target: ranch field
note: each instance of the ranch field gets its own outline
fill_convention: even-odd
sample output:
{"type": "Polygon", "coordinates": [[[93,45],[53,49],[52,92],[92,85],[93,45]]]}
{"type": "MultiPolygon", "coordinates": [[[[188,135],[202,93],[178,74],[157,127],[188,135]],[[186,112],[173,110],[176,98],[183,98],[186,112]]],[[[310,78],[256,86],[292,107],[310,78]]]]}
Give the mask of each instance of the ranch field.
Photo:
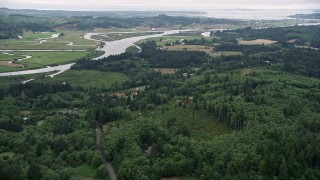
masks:
{"type": "MultiPolygon", "coordinates": [[[[69,63],[86,56],[89,55],[89,52],[85,51],[81,52],[10,52],[10,54],[14,54],[13,57],[18,57],[22,58],[26,56],[26,55],[31,56],[33,56],[31,58],[20,61],[13,61],[11,65],[11,63],[4,62],[0,63],[0,72],[16,71],[23,70],[39,68],[48,66],[64,64],[69,63]]],[[[8,59],[6,56],[4,57],[6,58],[0,60],[8,59]]],[[[10,55],[6,55],[9,57],[11,57],[10,55]]],[[[13,60],[15,59],[10,59],[13,60]]]]}
{"type": "Polygon", "coordinates": [[[214,50],[214,47],[199,45],[176,45],[172,46],[167,46],[163,47],[163,49],[171,51],[200,51],[205,52],[211,56],[214,57],[219,57],[223,55],[224,56],[233,56],[242,55],[242,53],[241,52],[233,51],[220,51],[218,52],[214,50]]]}
{"type": "Polygon", "coordinates": [[[43,33],[39,32],[40,33],[26,32],[24,33],[22,39],[12,39],[0,40],[0,50],[82,50],[86,49],[93,48],[97,45],[96,42],[89,40],[83,39],[84,32],[76,31],[61,31],[57,32],[47,32],[43,33]],[[53,38],[52,35],[56,34],[60,34],[60,32],[63,36],[53,38]]]}
{"type": "Polygon", "coordinates": [[[166,68],[152,68],[152,70],[156,71],[154,72],[159,72],[163,74],[174,74],[180,69],[166,68]]]}
{"type": "MultiPolygon", "coordinates": [[[[185,33],[180,33],[182,34],[178,34],[166,35],[161,37],[151,38],[144,40],[138,41],[138,42],[134,44],[136,44],[138,45],[147,41],[152,41],[152,40],[156,41],[157,45],[160,46],[165,46],[165,44],[169,43],[173,43],[177,41],[184,40],[188,40],[201,39],[202,37],[201,35],[197,34],[190,34],[186,35],[185,33]]],[[[212,37],[203,37],[206,39],[212,39],[212,37]]]]}
{"type": "Polygon", "coordinates": [[[261,45],[263,44],[268,45],[277,43],[277,41],[270,40],[266,39],[262,39],[250,40],[245,40],[238,38],[236,39],[239,45],[261,45]]]}

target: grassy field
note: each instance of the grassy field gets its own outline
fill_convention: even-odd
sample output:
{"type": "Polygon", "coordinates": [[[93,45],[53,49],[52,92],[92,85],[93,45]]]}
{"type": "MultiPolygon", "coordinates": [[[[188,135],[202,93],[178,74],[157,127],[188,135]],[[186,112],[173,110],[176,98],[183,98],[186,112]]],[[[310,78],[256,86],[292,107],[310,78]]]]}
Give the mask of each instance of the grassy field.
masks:
{"type": "Polygon", "coordinates": [[[76,174],[75,178],[84,179],[94,179],[94,178],[96,174],[96,170],[91,168],[89,165],[84,164],[79,166],[78,166],[74,168],[72,168],[73,175],[74,174],[76,174]]]}
{"type": "MultiPolygon", "coordinates": [[[[182,39],[187,40],[201,39],[202,37],[201,35],[197,36],[179,36],[179,34],[174,34],[176,35],[168,35],[160,37],[152,38],[151,38],[144,40],[139,41],[136,43],[134,43],[138,45],[147,41],[153,40],[156,41],[157,45],[160,46],[165,46],[166,43],[169,43],[182,40],[182,39]]],[[[206,37],[206,39],[210,39],[213,37],[206,37]]]]}
{"type": "Polygon", "coordinates": [[[219,57],[223,55],[224,56],[233,56],[242,55],[242,53],[237,51],[224,51],[216,52],[214,49],[214,47],[205,46],[201,45],[176,45],[172,46],[166,46],[162,47],[166,50],[173,51],[198,51],[205,52],[211,56],[214,57],[219,57]]]}
{"type": "Polygon", "coordinates": [[[83,38],[85,32],[77,31],[63,31],[61,32],[65,35],[61,37],[58,38],[62,41],[74,42],[74,45],[70,47],[79,47],[84,46],[81,48],[86,47],[94,47],[96,46],[96,42],[91,40],[87,40],[83,38]]]}
{"type": "Polygon", "coordinates": [[[97,33],[102,33],[111,32],[109,33],[116,32],[130,32],[134,33],[135,32],[148,31],[152,30],[149,28],[145,28],[147,27],[141,28],[135,28],[131,29],[127,28],[122,28],[113,27],[109,28],[94,28],[92,31],[92,32],[97,33]]]}
{"type": "Polygon", "coordinates": [[[13,152],[2,152],[4,153],[0,153],[0,160],[3,160],[5,158],[11,158],[15,155],[14,154],[13,152]]]}
{"type": "Polygon", "coordinates": [[[115,40],[118,40],[126,38],[141,36],[151,35],[156,34],[160,34],[164,32],[133,32],[131,33],[111,33],[107,34],[107,36],[115,40]]]}
{"type": "Polygon", "coordinates": [[[23,39],[28,40],[36,40],[41,38],[45,38],[52,37],[50,36],[56,33],[54,32],[36,32],[26,31],[28,32],[24,32],[23,35],[23,39]]]}
{"type": "Polygon", "coordinates": [[[65,82],[69,83],[74,86],[81,86],[86,88],[93,87],[109,87],[114,83],[119,82],[117,83],[121,83],[129,79],[126,75],[120,73],[110,72],[104,72],[89,70],[80,70],[82,71],[74,70],[69,70],[52,78],[46,78],[35,81],[48,82],[56,82],[61,83],[65,82]]]}
{"type": "Polygon", "coordinates": [[[264,44],[267,45],[277,43],[277,41],[275,41],[267,39],[263,39],[249,40],[245,40],[237,38],[237,41],[239,45],[260,45],[264,44]]]}
{"type": "Polygon", "coordinates": [[[23,65],[11,63],[2,61],[0,61],[0,66],[10,67],[15,68],[19,67],[23,67],[23,65]]]}
{"type": "Polygon", "coordinates": [[[184,36],[185,37],[186,36],[201,37],[202,31],[184,31],[186,32],[181,32],[177,34],[166,35],[169,36],[184,36]]]}
{"type": "Polygon", "coordinates": [[[254,69],[252,68],[246,68],[242,70],[242,74],[245,75],[249,75],[253,73],[254,71],[254,69]]]}
{"type": "Polygon", "coordinates": [[[0,61],[10,61],[11,60],[23,58],[23,56],[17,54],[7,53],[8,54],[4,53],[0,53],[0,61]]]}
{"type": "Polygon", "coordinates": [[[214,47],[205,46],[201,45],[175,45],[173,46],[166,46],[163,48],[167,50],[178,51],[200,51],[205,52],[209,54],[213,52],[214,52],[214,47]]]}
{"type": "Polygon", "coordinates": [[[181,125],[186,127],[190,130],[191,136],[192,137],[196,139],[203,140],[213,139],[215,136],[231,132],[231,130],[226,126],[217,121],[213,116],[207,114],[207,112],[203,111],[195,111],[194,125],[193,122],[192,109],[187,107],[186,108],[180,107],[174,107],[175,102],[171,102],[168,106],[169,110],[162,113],[162,108],[158,107],[154,116],[164,121],[166,121],[172,118],[176,118],[176,123],[175,121],[174,125],[181,126],[181,125]]]}
{"type": "Polygon", "coordinates": [[[155,72],[159,72],[163,74],[174,74],[180,69],[166,68],[152,68],[155,72]]]}
{"type": "Polygon", "coordinates": [[[45,66],[52,65],[63,64],[71,62],[80,58],[84,57],[89,54],[87,51],[83,51],[85,52],[11,52],[17,56],[26,55],[33,56],[29,59],[27,59],[17,62],[13,62],[15,63],[13,64],[0,64],[0,72],[17,71],[22,70],[33,69],[43,67],[47,67],[45,66]],[[23,68],[21,68],[21,64],[22,65],[26,66],[23,68]],[[13,65],[17,63],[17,67],[13,65]]]}
{"type": "Polygon", "coordinates": [[[89,54],[87,53],[89,52],[33,52],[29,53],[28,51],[28,55],[32,56],[32,58],[19,62],[20,63],[24,64],[28,67],[35,68],[35,67],[44,66],[52,64],[60,64],[67,63],[71,61],[76,60],[89,54]]]}
{"type": "Polygon", "coordinates": [[[96,42],[89,40],[87,40],[83,38],[84,32],[76,31],[61,31],[57,32],[37,33],[28,32],[24,32],[23,39],[16,39],[0,40],[0,49],[3,50],[17,50],[26,49],[30,50],[34,49],[51,50],[73,50],[93,48],[96,46],[96,42]],[[51,38],[51,35],[56,33],[63,33],[64,35],[57,38],[51,38]],[[40,43],[40,38],[49,38],[44,42],[40,43]],[[71,41],[72,45],[69,45],[71,41]]]}
{"type": "Polygon", "coordinates": [[[92,35],[91,38],[96,40],[105,41],[113,41],[115,40],[111,38],[106,36],[100,35],[92,35]]]}

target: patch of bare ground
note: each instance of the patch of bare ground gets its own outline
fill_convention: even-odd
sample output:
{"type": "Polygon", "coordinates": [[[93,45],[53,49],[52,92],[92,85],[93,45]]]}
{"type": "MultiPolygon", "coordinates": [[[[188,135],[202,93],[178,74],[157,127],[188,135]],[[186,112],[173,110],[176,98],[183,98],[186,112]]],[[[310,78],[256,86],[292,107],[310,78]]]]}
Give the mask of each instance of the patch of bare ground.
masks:
{"type": "Polygon", "coordinates": [[[289,43],[294,43],[300,39],[292,39],[290,40],[286,41],[289,43]]]}
{"type": "Polygon", "coordinates": [[[168,46],[164,47],[165,50],[178,51],[200,51],[204,52],[209,53],[214,51],[214,47],[199,45],[175,45],[173,46],[168,46]]]}
{"type": "Polygon", "coordinates": [[[253,68],[246,68],[242,70],[243,74],[245,75],[249,75],[253,73],[253,68]]]}
{"type": "Polygon", "coordinates": [[[273,44],[278,42],[276,41],[275,41],[267,39],[263,39],[249,40],[243,40],[242,38],[238,38],[236,39],[239,45],[261,45],[263,44],[268,45],[273,44]]]}
{"type": "Polygon", "coordinates": [[[162,74],[175,74],[178,70],[179,69],[165,68],[151,68],[156,72],[160,72],[162,74]]]}
{"type": "Polygon", "coordinates": [[[0,61],[0,66],[13,67],[23,67],[23,65],[19,64],[10,63],[5,61],[0,61]]]}
{"type": "Polygon", "coordinates": [[[177,177],[169,177],[165,178],[160,178],[160,180],[179,180],[179,178],[177,177]]]}
{"type": "Polygon", "coordinates": [[[319,48],[315,48],[310,46],[304,45],[306,46],[296,46],[294,47],[299,48],[310,49],[317,50],[318,52],[319,48]]]}
{"type": "Polygon", "coordinates": [[[145,86],[141,86],[143,87],[139,87],[128,89],[130,90],[119,91],[112,94],[113,95],[117,96],[118,97],[128,97],[130,95],[131,97],[135,96],[140,92],[138,91],[143,91],[145,88],[145,86]]]}
{"type": "Polygon", "coordinates": [[[166,46],[163,48],[164,50],[175,51],[198,51],[205,52],[211,56],[213,57],[228,56],[233,56],[242,55],[242,53],[237,51],[215,51],[214,47],[201,45],[175,45],[173,46],[166,46]]]}

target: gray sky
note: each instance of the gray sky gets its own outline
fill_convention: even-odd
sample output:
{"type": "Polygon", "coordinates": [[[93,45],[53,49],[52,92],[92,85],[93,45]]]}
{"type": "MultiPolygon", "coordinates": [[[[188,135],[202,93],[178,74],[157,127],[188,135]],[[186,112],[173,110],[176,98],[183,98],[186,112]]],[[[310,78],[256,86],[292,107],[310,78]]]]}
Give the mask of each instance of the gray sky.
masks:
{"type": "Polygon", "coordinates": [[[112,0],[114,1],[108,0],[0,0],[0,7],[14,8],[19,9],[27,8],[34,9],[49,9],[72,10],[133,10],[205,10],[241,8],[272,9],[320,9],[320,0],[112,0]]]}

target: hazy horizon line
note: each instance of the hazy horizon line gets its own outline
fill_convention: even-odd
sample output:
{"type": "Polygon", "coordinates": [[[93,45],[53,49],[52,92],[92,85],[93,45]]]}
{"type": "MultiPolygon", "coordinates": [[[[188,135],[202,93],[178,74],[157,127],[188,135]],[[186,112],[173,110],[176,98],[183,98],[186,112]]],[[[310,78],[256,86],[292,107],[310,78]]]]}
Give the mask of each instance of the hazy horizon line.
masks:
{"type": "Polygon", "coordinates": [[[298,11],[305,10],[311,10],[315,11],[320,10],[319,8],[309,8],[295,9],[275,8],[231,8],[226,8],[206,9],[187,9],[183,10],[179,9],[171,9],[167,10],[161,9],[148,9],[144,10],[138,9],[140,10],[126,9],[120,9],[114,8],[116,9],[103,10],[99,9],[93,10],[95,9],[86,10],[80,9],[82,10],[73,9],[69,9],[43,8],[14,8],[4,7],[0,7],[0,9],[23,10],[30,10],[49,11],[81,11],[85,12],[94,11],[108,12],[115,11],[137,11],[135,12],[144,11],[160,11],[167,12],[165,11],[184,12],[201,12],[219,10],[280,10],[291,11],[300,10],[298,11]]]}

